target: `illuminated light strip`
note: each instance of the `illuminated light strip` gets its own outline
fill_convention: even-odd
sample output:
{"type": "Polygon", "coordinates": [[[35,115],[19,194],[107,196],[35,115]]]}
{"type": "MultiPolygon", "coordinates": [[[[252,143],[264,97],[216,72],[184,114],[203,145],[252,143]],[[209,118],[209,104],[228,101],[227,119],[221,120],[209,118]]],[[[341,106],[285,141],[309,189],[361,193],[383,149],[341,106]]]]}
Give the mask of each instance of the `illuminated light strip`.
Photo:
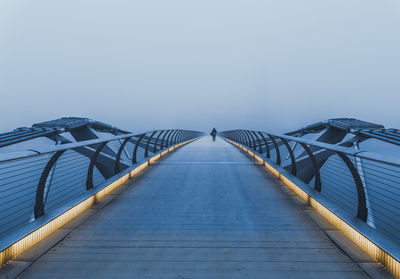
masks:
{"type": "Polygon", "coordinates": [[[46,237],[56,230],[60,228],[99,201],[142,171],[152,163],[156,161],[166,154],[176,149],[197,139],[196,138],[175,145],[162,152],[157,154],[149,159],[126,174],[119,178],[84,200],[38,228],[10,245],[0,252],[0,268],[6,264],[10,260],[14,258],[46,237]]]}
{"type": "Polygon", "coordinates": [[[320,214],[332,224],[341,231],[363,250],[368,253],[371,257],[379,262],[387,268],[396,278],[400,278],[400,262],[374,242],[355,229],[352,225],[345,221],[302,189],[267,162],[262,158],[242,145],[228,139],[225,139],[226,141],[245,151],[259,162],[263,162],[264,165],[269,172],[280,180],[311,206],[320,214]]]}

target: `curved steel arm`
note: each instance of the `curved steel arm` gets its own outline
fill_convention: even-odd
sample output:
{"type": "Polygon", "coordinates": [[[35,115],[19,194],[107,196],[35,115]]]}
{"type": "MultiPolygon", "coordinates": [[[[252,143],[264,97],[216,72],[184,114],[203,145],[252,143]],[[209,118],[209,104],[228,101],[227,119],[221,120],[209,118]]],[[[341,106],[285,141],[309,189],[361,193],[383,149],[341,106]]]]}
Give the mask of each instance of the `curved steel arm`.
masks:
{"type": "Polygon", "coordinates": [[[123,150],[128,141],[132,138],[130,137],[126,138],[125,138],[120,147],[118,151],[115,163],[114,173],[116,174],[120,172],[120,161],[123,150]]]}
{"type": "MultiPolygon", "coordinates": [[[[258,141],[259,149],[259,153],[262,154],[262,145],[260,140],[256,132],[255,131],[251,131],[254,135],[256,138],[257,143],[258,141]]],[[[255,150],[257,146],[255,144],[255,150]]]]}
{"type": "Polygon", "coordinates": [[[173,130],[175,131],[171,133],[170,138],[169,145],[172,145],[174,142],[174,138],[179,130],[173,130]]]}
{"type": "Polygon", "coordinates": [[[274,145],[277,157],[276,159],[276,163],[279,165],[281,164],[280,151],[277,143],[273,136],[269,134],[267,134],[273,143],[273,145],[274,145]]]}
{"type": "Polygon", "coordinates": [[[147,141],[146,144],[145,148],[145,152],[144,157],[146,158],[148,157],[149,145],[153,137],[156,133],[158,131],[154,131],[150,136],[147,141]]]}
{"type": "Polygon", "coordinates": [[[291,161],[291,173],[294,175],[296,175],[296,161],[293,151],[288,143],[284,138],[280,138],[283,142],[287,149],[290,155],[291,161]]]}
{"type": "Polygon", "coordinates": [[[262,137],[264,142],[266,146],[266,157],[269,158],[270,158],[270,152],[269,145],[266,138],[265,137],[262,132],[258,132],[261,137],[262,137]]]}
{"type": "Polygon", "coordinates": [[[176,138],[176,143],[181,143],[182,141],[182,135],[184,131],[182,130],[180,130],[177,135],[176,138]]]}
{"type": "Polygon", "coordinates": [[[363,221],[366,222],[368,217],[368,210],[366,200],[366,196],[363,183],[358,172],[353,164],[346,154],[345,154],[341,152],[336,152],[338,155],[344,162],[350,171],[355,183],[356,189],[357,190],[358,202],[357,217],[363,221]]]}
{"type": "Polygon", "coordinates": [[[243,138],[243,140],[242,144],[247,145],[245,146],[249,146],[248,139],[245,132],[243,130],[239,130],[239,131],[241,134],[243,138]]]}
{"type": "Polygon", "coordinates": [[[170,146],[174,144],[174,139],[179,131],[177,128],[175,131],[171,133],[170,139],[169,144],[170,142],[170,146]]]}
{"type": "MultiPolygon", "coordinates": [[[[159,134],[157,136],[153,150],[153,153],[155,153],[159,150],[157,150],[157,146],[159,141],[160,136],[164,133],[165,130],[161,130],[159,134]]],[[[162,148],[161,146],[160,150],[162,148]]]]}
{"type": "Polygon", "coordinates": [[[321,181],[319,168],[316,160],[314,155],[311,151],[309,147],[304,143],[298,143],[301,145],[308,155],[312,163],[314,172],[314,189],[319,192],[321,192],[321,181]]]}
{"type": "Polygon", "coordinates": [[[177,136],[177,140],[176,138],[177,142],[177,143],[181,143],[183,140],[182,141],[182,136],[184,132],[185,131],[181,130],[180,131],[177,136]]]}
{"type": "Polygon", "coordinates": [[[183,130],[178,130],[176,134],[174,136],[173,140],[173,144],[177,144],[178,142],[179,136],[182,131],[183,130]]]}
{"type": "Polygon", "coordinates": [[[245,130],[248,134],[250,138],[251,136],[251,140],[253,143],[253,147],[251,144],[250,147],[251,148],[256,151],[256,142],[254,137],[250,131],[249,130],[245,130]]]}
{"type": "Polygon", "coordinates": [[[180,143],[184,141],[184,139],[185,131],[181,131],[180,135],[179,136],[179,141],[180,143]]]}
{"type": "Polygon", "coordinates": [[[177,134],[175,135],[174,144],[180,143],[179,142],[179,137],[182,132],[182,130],[178,130],[177,134]]]}
{"type": "Polygon", "coordinates": [[[170,142],[171,135],[177,130],[171,130],[166,139],[166,147],[169,147],[171,145],[170,142]]]}
{"type": "Polygon", "coordinates": [[[143,138],[146,134],[142,134],[142,136],[141,134],[135,145],[132,157],[132,163],[135,164],[137,163],[137,151],[140,143],[143,138]]]}
{"type": "MultiPolygon", "coordinates": [[[[237,138],[237,142],[241,143],[242,145],[243,143],[242,136],[239,130],[235,130],[235,133],[237,138]]],[[[224,134],[221,135],[224,136],[224,134]]]]}
{"type": "Polygon", "coordinates": [[[55,153],[49,160],[42,173],[37,187],[35,203],[34,210],[34,218],[36,219],[44,215],[45,214],[44,205],[44,193],[48,177],[51,170],[59,158],[66,150],[60,150],[55,153]]]}
{"type": "Polygon", "coordinates": [[[164,141],[167,135],[170,131],[173,131],[171,130],[166,130],[166,132],[163,136],[162,138],[160,150],[164,148],[164,141]]]}
{"type": "Polygon", "coordinates": [[[247,146],[248,146],[248,142],[247,137],[246,137],[244,132],[241,130],[239,130],[240,136],[241,134],[241,139],[242,139],[241,143],[247,146]]]}
{"type": "MultiPolygon", "coordinates": [[[[292,166],[291,173],[296,176],[297,172],[296,159],[293,150],[288,143],[288,140],[296,142],[300,144],[308,155],[311,161],[315,179],[314,182],[314,189],[320,193],[322,188],[319,167],[319,163],[314,155],[308,145],[317,147],[326,151],[328,151],[338,155],[343,161],[349,169],[354,181],[357,193],[358,202],[357,213],[357,217],[366,223],[368,216],[367,198],[364,185],[359,173],[349,157],[350,156],[355,156],[379,162],[381,162],[375,158],[370,158],[363,155],[358,155],[361,151],[353,150],[348,148],[325,143],[317,142],[312,141],[285,135],[276,135],[268,133],[264,133],[269,137],[273,144],[276,152],[276,163],[281,166],[281,157],[279,147],[277,143],[276,138],[280,139],[286,147],[290,155],[292,166]]],[[[238,130],[240,136],[237,140],[249,146],[247,142],[251,143],[249,136],[245,130],[238,130]]],[[[270,152],[268,142],[263,132],[257,132],[263,139],[266,146],[266,153],[267,158],[270,158],[270,152]]],[[[221,135],[227,138],[234,139],[234,131],[229,131],[221,132],[221,135]]],[[[322,157],[322,160],[326,160],[326,158],[322,157]]],[[[387,164],[393,164],[391,161],[387,164]]]]}
{"type": "Polygon", "coordinates": [[[108,141],[107,141],[100,144],[91,158],[87,174],[86,186],[86,190],[89,190],[93,188],[94,187],[93,182],[93,173],[94,167],[96,163],[97,157],[103,148],[107,145],[108,141]]]}

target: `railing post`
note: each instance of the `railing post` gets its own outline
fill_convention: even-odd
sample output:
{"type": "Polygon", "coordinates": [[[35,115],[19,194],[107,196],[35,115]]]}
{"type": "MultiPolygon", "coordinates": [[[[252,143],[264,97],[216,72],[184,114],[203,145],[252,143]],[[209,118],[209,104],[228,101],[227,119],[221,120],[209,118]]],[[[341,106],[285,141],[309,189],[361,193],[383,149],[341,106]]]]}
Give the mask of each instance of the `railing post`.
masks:
{"type": "Polygon", "coordinates": [[[166,133],[163,135],[161,143],[160,147],[161,145],[160,149],[161,151],[164,147],[164,142],[165,138],[167,135],[171,130],[166,130],[166,133]]]}
{"type": "Polygon", "coordinates": [[[246,130],[253,143],[253,144],[254,145],[249,147],[252,148],[255,152],[256,150],[256,144],[255,139],[251,132],[252,131],[246,130]]]}
{"type": "Polygon", "coordinates": [[[277,157],[276,162],[279,166],[281,164],[280,151],[276,141],[270,134],[267,134],[273,143],[273,144],[275,148],[276,153],[277,157]]]}
{"type": "Polygon", "coordinates": [[[290,147],[290,146],[287,141],[283,138],[280,138],[286,147],[290,155],[291,161],[291,174],[296,175],[296,162],[295,157],[293,151],[290,147]]]}
{"type": "Polygon", "coordinates": [[[176,141],[177,143],[181,143],[182,141],[181,137],[182,137],[183,130],[180,130],[177,136],[176,141]]]}
{"type": "Polygon", "coordinates": [[[319,168],[316,160],[315,157],[309,147],[305,144],[300,142],[299,144],[301,145],[308,155],[312,163],[314,172],[314,189],[319,192],[321,192],[321,181],[319,168]]]}
{"type": "Polygon", "coordinates": [[[171,130],[171,131],[168,135],[166,139],[166,144],[167,146],[165,147],[169,147],[171,145],[170,141],[171,135],[175,133],[176,130],[171,130]]]}
{"type": "Polygon", "coordinates": [[[245,145],[249,147],[251,146],[250,138],[249,137],[245,130],[241,130],[244,136],[245,140],[245,145]]]}
{"type": "Polygon", "coordinates": [[[252,140],[250,136],[250,132],[249,134],[248,130],[244,130],[245,133],[248,139],[249,145],[248,144],[249,148],[253,148],[252,144],[252,140]]]}
{"type": "Polygon", "coordinates": [[[169,147],[171,145],[173,145],[173,140],[176,134],[179,130],[175,130],[171,133],[169,143],[169,147]]]}
{"type": "Polygon", "coordinates": [[[93,172],[94,168],[97,158],[98,155],[105,146],[107,145],[108,141],[105,141],[99,145],[94,154],[92,155],[90,163],[87,174],[86,186],[86,190],[89,190],[93,188],[94,187],[93,182],[93,172]]]}
{"type": "Polygon", "coordinates": [[[266,146],[266,156],[269,160],[270,156],[270,152],[269,145],[266,138],[265,137],[262,132],[258,132],[261,137],[262,137],[264,142],[266,146]]]}
{"type": "Polygon", "coordinates": [[[126,138],[125,138],[120,147],[118,151],[115,163],[114,173],[116,174],[120,172],[120,159],[124,148],[127,143],[131,138],[132,137],[128,137],[126,138]]]}
{"type": "Polygon", "coordinates": [[[245,145],[245,139],[243,134],[241,130],[237,130],[239,134],[240,138],[239,142],[241,145],[245,145]]]}
{"type": "MultiPolygon", "coordinates": [[[[255,136],[259,146],[259,153],[262,154],[262,145],[260,140],[256,132],[255,131],[251,131],[254,135],[255,136]]],[[[255,146],[255,150],[256,148],[258,146],[255,146]]]]}
{"type": "Polygon", "coordinates": [[[51,170],[54,165],[59,158],[66,150],[62,150],[55,153],[54,153],[52,157],[49,160],[42,172],[37,188],[35,201],[34,212],[34,218],[36,219],[42,216],[44,216],[45,212],[44,207],[44,193],[48,177],[51,170]]]}
{"type": "Polygon", "coordinates": [[[242,135],[239,130],[235,130],[235,131],[237,135],[238,140],[237,141],[238,143],[243,144],[242,135]]]}
{"type": "Polygon", "coordinates": [[[357,217],[363,221],[366,222],[368,217],[368,210],[366,200],[366,196],[363,184],[359,174],[355,167],[351,161],[345,153],[340,152],[336,151],[338,155],[344,162],[350,171],[355,183],[356,189],[357,190],[358,202],[357,217]]]}
{"type": "Polygon", "coordinates": [[[246,138],[243,133],[242,130],[238,130],[238,132],[240,136],[240,142],[239,140],[240,144],[244,145],[242,144],[246,145],[246,138]]]}
{"type": "Polygon", "coordinates": [[[172,139],[172,143],[175,145],[177,143],[177,139],[179,135],[181,132],[181,130],[177,130],[177,131],[172,139]]]}
{"type": "Polygon", "coordinates": [[[140,143],[143,138],[146,134],[142,134],[142,136],[141,134],[135,145],[132,157],[132,163],[135,164],[137,163],[137,151],[140,143]]]}
{"type": "Polygon", "coordinates": [[[161,135],[166,130],[161,130],[159,134],[158,134],[156,139],[155,141],[154,150],[153,148],[153,153],[156,153],[158,151],[157,148],[158,142],[161,135]]]}
{"type": "Polygon", "coordinates": [[[144,157],[147,158],[148,156],[149,145],[151,141],[151,140],[157,131],[154,131],[150,136],[146,143],[145,152],[144,157]]]}

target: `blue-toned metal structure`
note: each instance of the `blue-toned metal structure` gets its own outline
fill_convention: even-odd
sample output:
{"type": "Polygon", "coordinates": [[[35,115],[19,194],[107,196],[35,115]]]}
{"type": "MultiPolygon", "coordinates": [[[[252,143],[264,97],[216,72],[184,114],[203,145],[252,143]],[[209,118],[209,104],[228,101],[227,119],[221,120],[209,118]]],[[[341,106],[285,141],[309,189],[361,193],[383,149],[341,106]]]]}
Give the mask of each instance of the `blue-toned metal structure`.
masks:
{"type": "MultiPolygon", "coordinates": [[[[219,132],[218,136],[247,152],[265,165],[269,171],[303,198],[329,221],[336,226],[376,260],[382,263],[396,276],[400,277],[400,162],[396,158],[400,153],[400,130],[388,129],[381,125],[350,118],[337,118],[317,123],[283,134],[261,131],[241,129],[219,132]]],[[[68,211],[81,205],[118,181],[124,184],[133,172],[145,164],[149,165],[154,158],[205,135],[201,132],[177,129],[154,130],[140,133],[133,133],[91,119],[68,117],[36,124],[29,128],[21,128],[0,135],[0,262],[4,264],[25,249],[26,239],[43,239],[40,230],[60,217],[68,215],[68,211]]],[[[190,165],[201,164],[200,171],[217,172],[215,165],[224,166],[225,172],[233,162],[220,159],[227,157],[224,150],[219,161],[206,161],[215,155],[207,152],[208,146],[200,151],[206,153],[202,160],[179,165],[188,174],[190,165]]],[[[204,177],[192,175],[190,184],[196,185],[204,177]]],[[[225,196],[218,192],[218,197],[213,197],[213,206],[218,207],[218,199],[225,196]]],[[[180,218],[180,211],[175,208],[179,216],[174,220],[186,225],[180,218]]],[[[174,168],[177,162],[172,162],[163,169],[174,168]]],[[[207,184],[209,192],[201,192],[204,196],[215,188],[207,184]]],[[[217,143],[222,143],[232,149],[226,142],[217,139],[217,143]]],[[[198,208],[209,208],[204,204],[197,204],[198,208]]],[[[182,192],[193,193],[182,188],[182,192]]],[[[86,207],[95,204],[87,202],[86,207]]],[[[50,233],[50,228],[42,230],[50,233]]],[[[179,157],[183,162],[187,158],[179,157]]],[[[236,194],[243,193],[236,189],[236,194]]],[[[236,201],[243,201],[236,196],[236,201]]],[[[194,150],[193,154],[201,152],[194,150]]]]}
{"type": "Polygon", "coordinates": [[[308,185],[312,189],[346,212],[356,217],[381,233],[386,235],[393,241],[400,244],[400,161],[388,158],[388,153],[384,154],[382,148],[379,144],[388,144],[396,146],[400,144],[400,132],[396,129],[386,129],[381,125],[348,118],[340,118],[317,123],[285,134],[278,134],[262,131],[246,130],[242,129],[222,132],[219,135],[248,147],[277,165],[282,167],[308,185]],[[363,149],[359,145],[371,139],[377,147],[373,150],[363,149]]]}
{"type": "Polygon", "coordinates": [[[51,121],[35,124],[30,128],[20,128],[11,132],[0,134],[0,238],[25,225],[37,219],[75,199],[125,170],[136,166],[149,158],[173,145],[195,138],[203,133],[177,129],[157,130],[140,133],[133,133],[96,121],[84,118],[68,117],[51,121]],[[23,147],[18,148],[18,152],[7,152],[6,148],[24,143],[23,147]],[[33,142],[38,139],[48,139],[43,143],[33,142]]]}

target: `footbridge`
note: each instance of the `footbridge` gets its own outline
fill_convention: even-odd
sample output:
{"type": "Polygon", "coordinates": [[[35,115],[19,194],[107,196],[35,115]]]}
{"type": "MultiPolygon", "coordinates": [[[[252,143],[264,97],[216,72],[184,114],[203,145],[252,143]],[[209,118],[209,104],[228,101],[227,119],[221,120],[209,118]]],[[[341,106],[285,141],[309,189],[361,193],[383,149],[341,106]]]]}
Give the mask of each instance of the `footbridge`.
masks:
{"type": "Polygon", "coordinates": [[[0,134],[0,278],[383,278],[400,277],[400,179],[398,154],[400,131],[354,119],[331,119],[285,134],[240,129],[220,132],[215,141],[202,132],[172,129],[133,133],[93,120],[81,118],[63,118],[0,134]]]}

